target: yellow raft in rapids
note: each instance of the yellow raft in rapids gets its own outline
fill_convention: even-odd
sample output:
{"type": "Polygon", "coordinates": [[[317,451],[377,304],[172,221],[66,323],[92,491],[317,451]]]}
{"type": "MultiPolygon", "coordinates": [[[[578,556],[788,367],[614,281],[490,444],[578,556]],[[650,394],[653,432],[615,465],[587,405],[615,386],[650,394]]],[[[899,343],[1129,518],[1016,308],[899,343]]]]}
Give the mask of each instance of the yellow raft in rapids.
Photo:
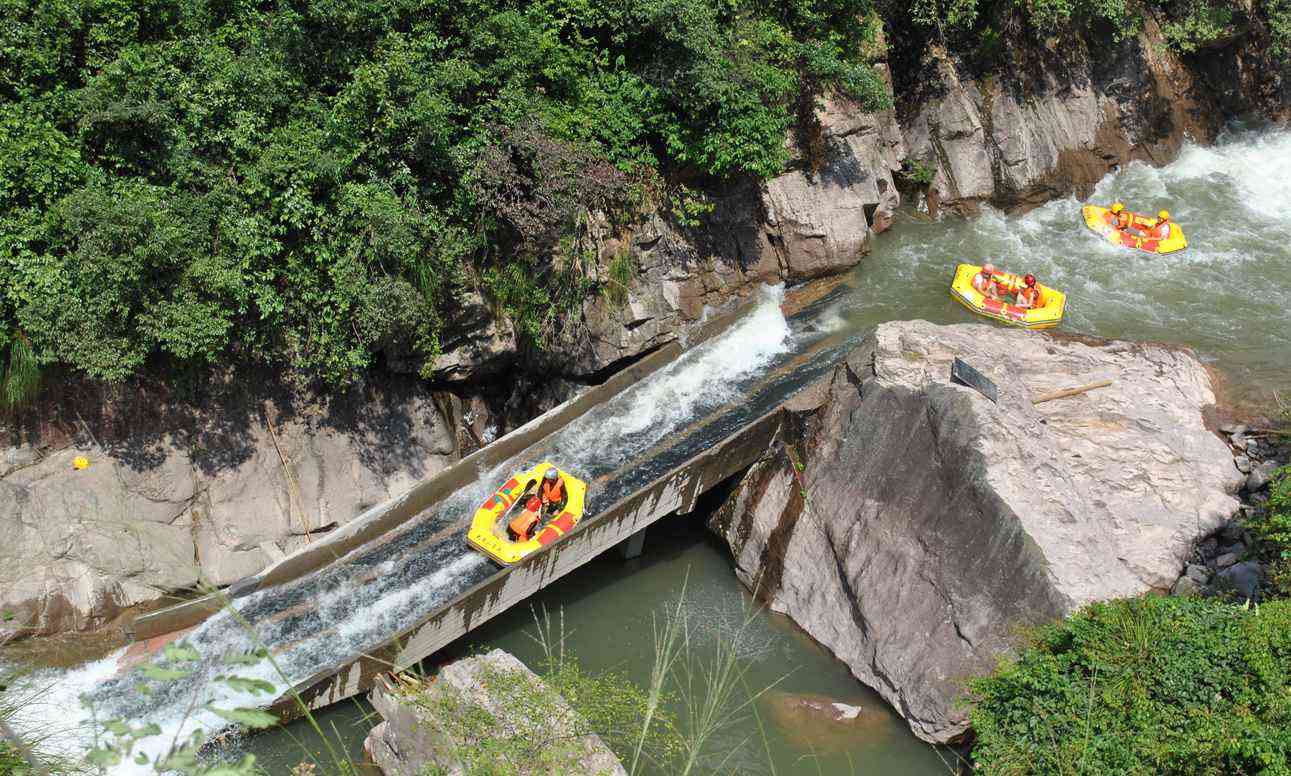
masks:
{"type": "MultiPolygon", "coordinates": [[[[1171,221],[1169,237],[1164,238],[1146,237],[1114,227],[1113,216],[1108,208],[1092,205],[1087,205],[1082,208],[1082,214],[1088,228],[1101,235],[1108,241],[1114,244],[1156,254],[1166,254],[1187,248],[1187,242],[1178,223],[1171,221]]],[[[1145,215],[1131,212],[1131,225],[1149,235],[1151,228],[1156,226],[1158,219],[1145,215]]]]}
{"type": "Polygon", "coordinates": [[[503,565],[512,565],[538,550],[555,542],[575,527],[583,515],[587,484],[548,462],[544,462],[528,471],[514,475],[477,509],[465,540],[473,547],[503,565]],[[526,508],[525,497],[536,493],[547,470],[554,468],[562,479],[567,496],[563,511],[534,532],[534,537],[526,541],[513,541],[507,531],[509,521],[526,508]]]}
{"type": "MultiPolygon", "coordinates": [[[[1065,293],[1037,283],[1041,293],[1042,306],[1028,309],[987,297],[972,286],[972,279],[981,269],[980,265],[958,264],[950,289],[952,297],[977,314],[1009,324],[1031,329],[1055,328],[1062,319],[1065,308],[1065,293]]],[[[997,271],[994,275],[996,286],[1002,293],[1014,294],[1024,285],[1022,276],[1006,272],[997,271]]]]}

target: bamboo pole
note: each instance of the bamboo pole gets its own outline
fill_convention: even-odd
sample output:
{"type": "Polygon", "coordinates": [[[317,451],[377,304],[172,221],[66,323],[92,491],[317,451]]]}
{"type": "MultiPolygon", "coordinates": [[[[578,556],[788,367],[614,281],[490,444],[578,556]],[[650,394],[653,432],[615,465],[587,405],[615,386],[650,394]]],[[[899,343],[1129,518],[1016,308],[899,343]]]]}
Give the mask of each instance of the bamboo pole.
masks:
{"type": "Polygon", "coordinates": [[[1110,386],[1113,382],[1111,378],[1086,385],[1049,392],[1033,398],[1033,404],[1037,404],[1054,400],[1075,396],[1099,388],[1110,386]]]}
{"type": "Polygon", "coordinates": [[[311,530],[300,493],[279,442],[272,420],[266,411],[265,418],[276,451],[280,460],[288,484],[289,516],[291,511],[291,506],[294,501],[307,543],[312,542],[311,530]]]}

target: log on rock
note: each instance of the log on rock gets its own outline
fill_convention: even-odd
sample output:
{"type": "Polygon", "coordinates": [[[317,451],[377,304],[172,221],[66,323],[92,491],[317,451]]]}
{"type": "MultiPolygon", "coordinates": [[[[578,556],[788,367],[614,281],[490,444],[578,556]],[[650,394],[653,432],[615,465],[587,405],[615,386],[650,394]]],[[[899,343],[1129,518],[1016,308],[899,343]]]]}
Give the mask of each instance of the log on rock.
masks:
{"type": "Polygon", "coordinates": [[[1082,394],[1095,389],[1110,386],[1113,382],[1111,378],[1086,385],[1049,392],[1033,398],[1032,403],[1037,404],[1063,398],[1066,398],[1082,394]]]}

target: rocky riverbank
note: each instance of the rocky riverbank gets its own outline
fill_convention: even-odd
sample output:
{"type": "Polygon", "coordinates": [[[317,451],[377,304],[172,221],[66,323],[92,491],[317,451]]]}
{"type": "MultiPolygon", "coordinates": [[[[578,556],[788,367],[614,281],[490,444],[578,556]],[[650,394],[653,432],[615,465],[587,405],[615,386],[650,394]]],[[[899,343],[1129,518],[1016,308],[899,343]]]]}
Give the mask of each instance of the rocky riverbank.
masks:
{"type": "Polygon", "coordinates": [[[1258,541],[1248,527],[1267,508],[1271,478],[1278,469],[1291,461],[1291,445],[1270,429],[1255,432],[1245,424],[1228,424],[1220,427],[1234,454],[1234,466],[1245,475],[1239,495],[1242,501],[1239,511],[1219,531],[1198,540],[1182,573],[1171,589],[1173,595],[1202,595],[1260,602],[1268,572],[1256,553],[1258,541]]]}
{"type": "Polygon", "coordinates": [[[1206,428],[1202,411],[1215,401],[1206,371],[1191,352],[1169,347],[1045,336],[981,325],[938,326],[918,321],[885,324],[826,379],[797,399],[797,428],[748,473],[710,524],[730,545],[740,579],[776,611],[785,613],[848,665],[856,677],[882,694],[925,741],[952,742],[968,728],[961,698],[967,678],[989,671],[1027,626],[1052,621],[1090,601],[1170,590],[1197,540],[1214,533],[1239,509],[1234,495],[1245,482],[1222,439],[1206,428]],[[999,385],[998,403],[949,379],[952,358],[964,359],[999,385]],[[1064,399],[1032,404],[1041,393],[1110,378],[1111,386],[1064,399]]]}

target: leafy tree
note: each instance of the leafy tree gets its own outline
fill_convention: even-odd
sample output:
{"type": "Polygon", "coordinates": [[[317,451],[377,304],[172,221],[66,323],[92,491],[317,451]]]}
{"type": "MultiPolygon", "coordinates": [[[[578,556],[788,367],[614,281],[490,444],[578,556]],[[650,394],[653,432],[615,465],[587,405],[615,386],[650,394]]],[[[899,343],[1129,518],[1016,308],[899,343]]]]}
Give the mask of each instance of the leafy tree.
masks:
{"type": "Polygon", "coordinates": [[[0,331],[20,332],[38,364],[63,363],[102,380],[123,380],[153,362],[202,365],[240,359],[281,364],[305,379],[342,383],[360,380],[381,354],[432,366],[449,302],[468,285],[478,285],[524,334],[548,331],[596,284],[570,275],[567,247],[588,209],[623,208],[651,181],[775,175],[786,162],[784,134],[823,90],[838,89],[874,107],[886,103],[882,82],[865,60],[870,0],[660,0],[587,3],[583,0],[392,0],[211,3],[206,0],[0,0],[0,260],[0,331]]]}

